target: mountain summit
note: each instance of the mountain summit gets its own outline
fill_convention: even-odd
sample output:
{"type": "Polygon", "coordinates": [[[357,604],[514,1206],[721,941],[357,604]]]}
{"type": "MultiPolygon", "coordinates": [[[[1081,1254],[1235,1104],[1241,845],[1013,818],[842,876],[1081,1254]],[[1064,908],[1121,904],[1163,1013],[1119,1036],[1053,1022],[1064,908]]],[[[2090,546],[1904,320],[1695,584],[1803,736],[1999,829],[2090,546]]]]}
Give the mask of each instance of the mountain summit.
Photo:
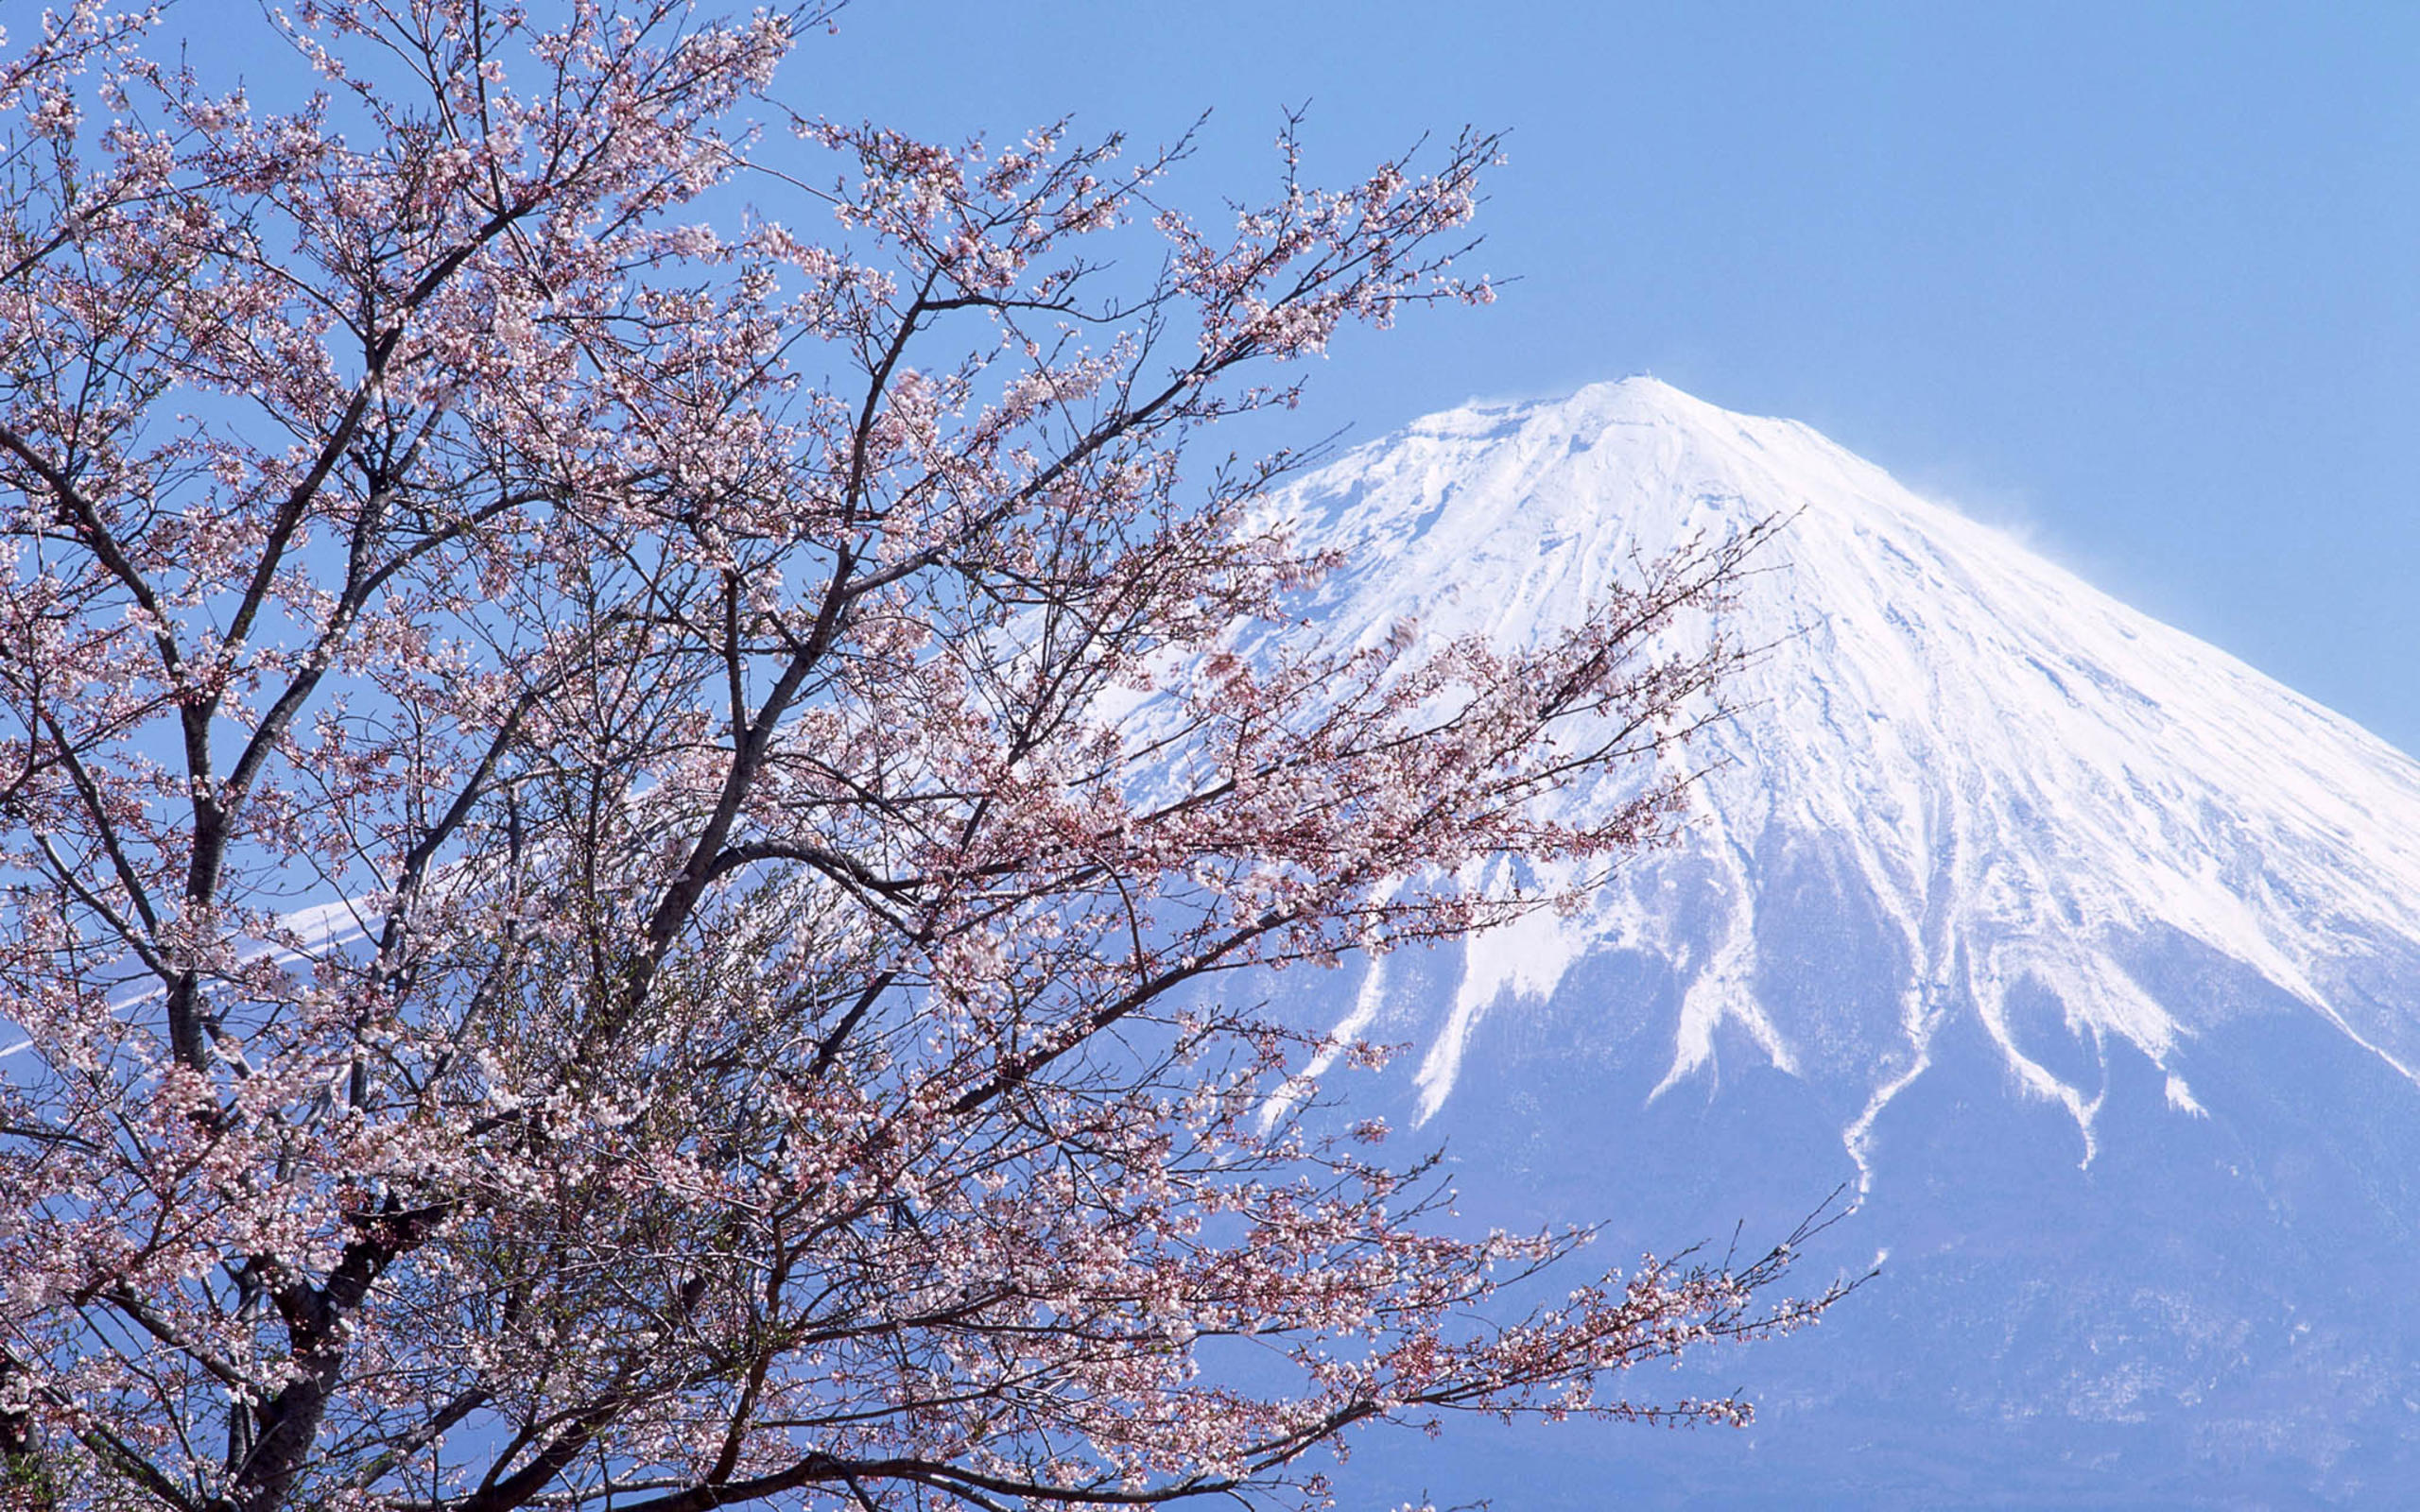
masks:
{"type": "Polygon", "coordinates": [[[1679,1500],[1723,1476],[1725,1505],[1759,1486],[1927,1505],[1987,1484],[2020,1504],[2145,1504],[2227,1488],[2362,1501],[2410,1472],[2420,1437],[2420,1314],[2408,1285],[2420,1210],[2420,764],[2216,649],[2135,612],[2005,535],[1929,502],[1799,423],[1734,415],[1638,377],[1545,404],[1464,406],[1349,453],[1288,495],[1307,541],[1348,551],[1317,612],[1335,636],[1380,638],[1400,623],[1518,642],[1568,622],[1624,564],[1685,541],[1785,521],[1720,627],[1758,653],[1729,691],[1738,710],[1690,748],[1707,770],[1677,846],[1638,860],[1576,918],[1539,918],[1453,950],[1374,958],[1322,1009],[1353,1035],[1411,1044],[1400,1109],[1461,1160],[1475,1202],[1522,1215],[1614,1216],[1623,1236],[1662,1245],[1770,1218],[1846,1181],[1862,1200],[1835,1241],[1889,1252],[1882,1276],[1818,1336],[1744,1366],[1768,1403],[1750,1453],[1659,1449],[1636,1487],[1679,1500]]]}

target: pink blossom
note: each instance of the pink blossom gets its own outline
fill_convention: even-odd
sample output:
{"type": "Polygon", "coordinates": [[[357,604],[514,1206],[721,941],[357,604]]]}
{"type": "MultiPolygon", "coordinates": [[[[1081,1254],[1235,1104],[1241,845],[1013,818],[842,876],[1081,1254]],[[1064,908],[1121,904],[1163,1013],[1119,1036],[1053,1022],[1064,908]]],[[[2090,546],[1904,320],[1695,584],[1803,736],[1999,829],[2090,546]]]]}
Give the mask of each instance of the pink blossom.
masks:
{"type": "Polygon", "coordinates": [[[0,1066],[0,1478],[67,1506],[500,1510],[524,1505],[1121,1505],[1252,1490],[1281,1505],[1329,1501],[1303,1456],[1368,1424],[1465,1411],[1737,1422],[1746,1404],[1624,1397],[1624,1367],[1809,1323],[1838,1293],[1770,1302],[1787,1250],[1740,1265],[1645,1264],[1483,1325],[1503,1286],[1582,1248],[1585,1230],[1457,1240],[1424,1168],[1378,1164],[1375,1121],[1333,1139],[1266,1108],[1309,1095],[1305,1060],[1334,1051],[1220,989],[1236,969],[1314,967],[1572,902],[1592,873],[1665,833],[1684,794],[1656,765],[1734,653],[1659,640],[1681,612],[1720,597],[1743,542],[1639,565],[1588,626],[1547,646],[1325,647],[1301,631],[1302,594],[1324,572],[1253,508],[1290,459],[1189,470],[1186,440],[1219,419],[1293,400],[1265,370],[1421,303],[1490,297],[1453,266],[1495,140],[1472,135],[1331,192],[1299,182],[1290,124],[1276,193],[1217,237],[1160,203],[1179,149],[1136,161],[1053,128],[1009,146],[924,144],[879,127],[797,123],[818,163],[795,221],[713,225],[700,197],[752,168],[749,111],[818,7],[720,23],[670,1],[303,0],[274,22],[321,94],[276,113],[148,53],[145,16],[85,0],[0,60],[0,1012],[26,1047],[0,1066]],[[1151,224],[1170,246],[1166,278],[1119,286],[1084,239],[1151,224]],[[1623,765],[1637,796],[1586,820],[1547,821],[1536,799],[1623,765]],[[1523,896],[1457,883],[1507,855],[1569,862],[1570,888],[1523,896]],[[1292,1379],[1245,1389],[1204,1344],[1248,1335],[1292,1379]]]}

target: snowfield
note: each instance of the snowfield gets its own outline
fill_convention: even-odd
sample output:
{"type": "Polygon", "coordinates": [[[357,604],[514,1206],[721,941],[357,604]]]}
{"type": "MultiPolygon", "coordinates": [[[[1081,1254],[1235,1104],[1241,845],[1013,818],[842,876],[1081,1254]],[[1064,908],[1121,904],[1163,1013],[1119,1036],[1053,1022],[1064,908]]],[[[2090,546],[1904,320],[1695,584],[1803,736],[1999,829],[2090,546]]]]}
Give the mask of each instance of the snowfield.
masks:
{"type": "Polygon", "coordinates": [[[1478,1209],[1514,1215],[1615,1216],[1623,1239],[1668,1245],[1780,1217],[1845,1181],[1862,1200],[1827,1263],[1896,1257],[1819,1335],[1716,1367],[1768,1398],[1751,1446],[1522,1443],[1512,1506],[1596,1505],[1609,1484],[1661,1501],[1838,1495],[1845,1504],[1935,1504],[1984,1484],[2014,1504],[2197,1504],[2224,1486],[2299,1500],[2369,1502],[2415,1468],[2420,1329],[2408,1258],[2420,1218],[2420,764],[2223,653],[2133,610],[2002,533],[1927,501],[1799,423],[1734,415],[1637,377],[1550,403],[1458,408],[1350,453],[1285,496],[1307,541],[1347,553],[1315,611],[1333,636],[1375,641],[1409,617],[1426,634],[1529,639],[1568,623],[1635,557],[1786,518],[1720,628],[1760,653],[1731,689],[1737,711],[1690,748],[1706,774],[1680,843],[1635,862],[1579,917],[1541,918],[1443,952],[1405,952],[1283,989],[1347,1035],[1409,1044],[1380,1098],[1460,1159],[1478,1209]]]}

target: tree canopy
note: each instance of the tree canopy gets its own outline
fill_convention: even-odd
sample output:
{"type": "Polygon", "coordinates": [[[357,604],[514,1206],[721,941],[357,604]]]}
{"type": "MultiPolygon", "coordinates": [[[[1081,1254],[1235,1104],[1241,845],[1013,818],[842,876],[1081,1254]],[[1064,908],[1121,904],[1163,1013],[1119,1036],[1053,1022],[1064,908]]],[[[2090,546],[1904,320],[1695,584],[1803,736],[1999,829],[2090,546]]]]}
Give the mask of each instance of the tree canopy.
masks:
{"type": "Polygon", "coordinates": [[[1468,1409],[1738,1420],[1740,1400],[1634,1401],[1611,1383],[1626,1365],[1809,1321],[1830,1297],[1760,1297],[1789,1261],[1640,1266],[1506,1317],[1488,1299],[1588,1234],[1454,1235],[1429,1166],[1386,1164],[1376,1125],[1308,1122],[1270,1100],[1322,1041],[1260,1009],[1233,974],[1462,935],[1563,900],[1469,885],[1491,857],[1604,864],[1658,837],[1684,798],[1669,747],[1732,651],[1664,648],[1672,617],[1720,595],[1739,542],[1639,565],[1585,628],[1546,646],[1324,643],[1299,606],[1324,568],[1261,503],[1294,457],[1201,459],[1204,426],[1290,402],[1300,359],[1420,303],[1489,297],[1454,268],[1495,141],[1465,134],[1328,190],[1300,181],[1288,128],[1272,194],[1209,225],[1173,210],[1164,185],[1183,156],[1044,132],[951,146],[789,112],[769,92],[778,62],[826,17],[811,5],[724,21],[672,3],[308,0],[256,24],[286,68],[268,104],[186,66],[155,16],[85,0],[9,39],[0,73],[0,1467],[19,1505],[197,1512],[1096,1506],[1323,1502],[1312,1452],[1358,1424],[1468,1409]],[[1556,820],[1536,800],[1621,769],[1628,799],[1556,820]]]}

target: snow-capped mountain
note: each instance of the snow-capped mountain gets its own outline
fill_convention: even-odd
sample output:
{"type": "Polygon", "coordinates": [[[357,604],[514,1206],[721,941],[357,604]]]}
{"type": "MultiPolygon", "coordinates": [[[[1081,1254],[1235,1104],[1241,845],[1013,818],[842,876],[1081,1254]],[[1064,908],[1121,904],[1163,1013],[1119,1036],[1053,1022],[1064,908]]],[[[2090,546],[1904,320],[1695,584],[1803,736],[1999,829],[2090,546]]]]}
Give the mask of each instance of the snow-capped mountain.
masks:
{"type": "Polygon", "coordinates": [[[1730,690],[1740,709],[1692,749],[1709,769],[1681,845],[1637,861],[1577,918],[1542,917],[1456,949],[1369,960],[1303,1006],[1367,1038],[1410,1044],[1399,1111],[1461,1161],[1472,1207],[1508,1216],[1612,1217],[1623,1240],[1659,1246],[1783,1224],[1844,1181],[1861,1199],[1819,1262],[1853,1266],[1884,1250],[1883,1275],[1813,1335],[1714,1364],[1766,1400],[1749,1444],[1583,1434],[1519,1440],[1501,1506],[1600,1505],[1620,1486],[1660,1501],[1805,1504],[2201,1504],[2212,1499],[2377,1502],[2405,1481],[2420,1493],[2420,764],[2206,644],[2136,613],[2006,536],[1925,500],[1800,424],[1730,414],[1644,378],[1550,403],[1456,409],[1344,455],[1288,497],[1308,539],[1348,552],[1318,611],[1333,635],[1381,637],[1410,616],[1428,633],[1522,639],[1568,622],[1633,558],[1786,516],[1722,627],[1761,653],[1730,690]]]}

